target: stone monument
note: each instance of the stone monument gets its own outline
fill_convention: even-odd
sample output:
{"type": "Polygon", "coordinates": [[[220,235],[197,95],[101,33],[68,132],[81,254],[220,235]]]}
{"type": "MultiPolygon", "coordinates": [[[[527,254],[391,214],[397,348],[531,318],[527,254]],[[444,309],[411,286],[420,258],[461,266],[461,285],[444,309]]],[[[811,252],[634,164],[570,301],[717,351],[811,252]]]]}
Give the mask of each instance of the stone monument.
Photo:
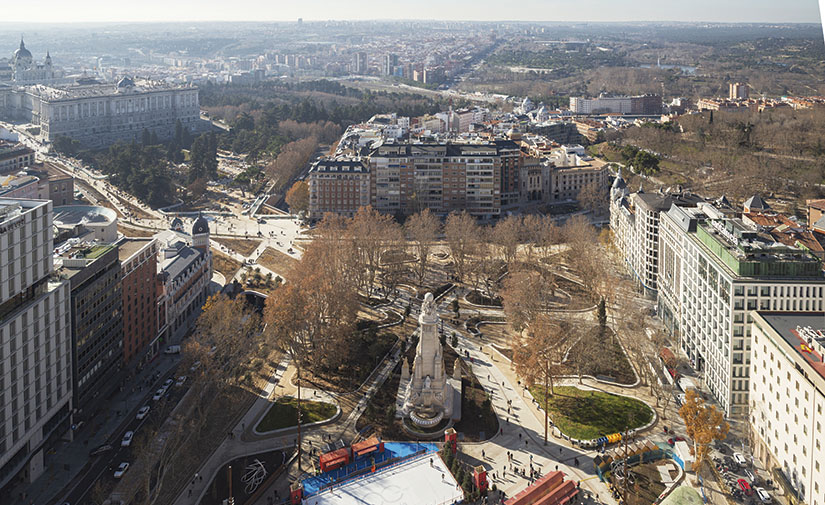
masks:
{"type": "Polygon", "coordinates": [[[455,415],[460,415],[460,404],[461,382],[447,376],[444,367],[444,360],[438,330],[439,317],[432,293],[427,293],[422,304],[419,320],[419,339],[411,373],[407,366],[402,366],[402,379],[399,385],[399,398],[401,405],[400,417],[408,417],[415,425],[423,427],[433,427],[445,419],[457,419],[455,415]]]}

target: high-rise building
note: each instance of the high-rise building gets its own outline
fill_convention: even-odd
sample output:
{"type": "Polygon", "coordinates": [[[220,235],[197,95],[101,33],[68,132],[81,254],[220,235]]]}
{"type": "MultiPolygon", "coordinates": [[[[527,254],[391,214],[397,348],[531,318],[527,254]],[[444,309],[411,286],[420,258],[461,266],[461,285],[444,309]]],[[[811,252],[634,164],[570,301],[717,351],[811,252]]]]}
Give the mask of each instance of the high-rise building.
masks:
{"type": "Polygon", "coordinates": [[[363,75],[367,73],[367,56],[366,52],[357,52],[353,54],[352,67],[351,69],[353,74],[358,75],[363,75]]]}
{"type": "Polygon", "coordinates": [[[395,68],[398,66],[398,54],[389,53],[385,55],[383,66],[383,74],[386,76],[394,75],[395,68]]]}
{"type": "Polygon", "coordinates": [[[760,225],[758,217],[739,214],[724,202],[701,202],[695,207],[681,207],[674,205],[666,212],[661,213],[659,236],[658,312],[668,328],[678,336],[679,345],[696,370],[703,372],[705,384],[729,416],[747,413],[751,356],[751,311],[756,310],[780,313],[823,311],[823,289],[825,285],[821,260],[799,244],[806,237],[792,238],[784,242],[760,225]]]}
{"type": "Polygon", "coordinates": [[[69,298],[69,283],[53,276],[52,202],[41,200],[0,199],[0,342],[2,346],[0,352],[0,488],[19,475],[29,482],[35,480],[44,470],[43,450],[70,429],[72,405],[72,361],[69,298]]]}
{"type": "Polygon", "coordinates": [[[59,223],[59,239],[65,239],[56,245],[55,261],[58,275],[69,280],[71,291],[70,304],[72,319],[71,323],[72,343],[74,408],[78,410],[77,419],[86,420],[90,419],[92,407],[107,397],[118,384],[117,377],[122,368],[123,360],[123,333],[121,279],[121,268],[116,240],[117,217],[113,211],[102,207],[73,205],[55,208],[55,221],[59,223]]]}
{"type": "Polygon", "coordinates": [[[822,505],[825,494],[825,449],[822,444],[825,402],[825,320],[822,313],[781,313],[752,311],[751,316],[752,359],[751,363],[749,428],[753,454],[770,472],[771,478],[791,502],[822,505]]]}
{"type": "Polygon", "coordinates": [[[745,100],[749,98],[749,86],[745,83],[736,82],[729,84],[729,99],[734,100],[745,100]]]}

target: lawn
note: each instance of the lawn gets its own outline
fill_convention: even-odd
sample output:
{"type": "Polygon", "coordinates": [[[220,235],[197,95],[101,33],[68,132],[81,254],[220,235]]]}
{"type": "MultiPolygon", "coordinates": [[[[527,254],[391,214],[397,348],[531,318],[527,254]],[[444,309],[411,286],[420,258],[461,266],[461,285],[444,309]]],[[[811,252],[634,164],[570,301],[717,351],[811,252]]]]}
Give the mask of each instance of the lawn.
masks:
{"type": "MultiPolygon", "coordinates": [[[[565,434],[578,440],[587,440],[623,431],[628,428],[638,428],[648,423],[652,418],[653,413],[646,404],[636,399],[593,390],[585,390],[570,386],[556,386],[549,400],[549,412],[554,424],[565,434]]],[[[544,387],[537,385],[530,389],[532,396],[544,407],[544,387]]]]}
{"type": "Polygon", "coordinates": [[[256,263],[282,276],[290,271],[298,261],[295,258],[270,247],[267,247],[259,257],[256,263]]]}
{"type": "Polygon", "coordinates": [[[244,256],[248,256],[257,249],[261,242],[260,240],[239,239],[221,238],[217,242],[244,256]]]}
{"type": "MultiPolygon", "coordinates": [[[[260,422],[256,429],[261,432],[264,432],[286,428],[297,425],[297,399],[292,397],[284,397],[272,404],[267,413],[260,422]]],[[[328,403],[305,400],[302,400],[301,404],[302,418],[302,424],[307,424],[325,420],[334,416],[337,410],[335,405],[328,403]]]]}
{"type": "Polygon", "coordinates": [[[232,258],[225,254],[213,249],[213,269],[223,274],[226,280],[227,284],[231,283],[234,276],[242,266],[240,262],[232,258]]]}

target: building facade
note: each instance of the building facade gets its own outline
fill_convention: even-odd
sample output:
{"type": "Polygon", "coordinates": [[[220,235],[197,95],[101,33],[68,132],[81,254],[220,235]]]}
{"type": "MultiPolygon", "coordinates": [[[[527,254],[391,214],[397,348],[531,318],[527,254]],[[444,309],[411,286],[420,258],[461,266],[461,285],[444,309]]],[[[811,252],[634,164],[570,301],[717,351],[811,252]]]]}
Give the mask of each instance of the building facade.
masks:
{"type": "Polygon", "coordinates": [[[23,144],[0,140],[0,175],[12,173],[16,172],[32,165],[35,163],[35,156],[34,151],[23,144]]]}
{"type": "Polygon", "coordinates": [[[570,111],[576,114],[587,115],[608,113],[634,115],[656,115],[661,114],[663,106],[661,96],[657,95],[623,96],[610,96],[602,95],[597,98],[571,97],[569,104],[570,111]]]}
{"type": "Polygon", "coordinates": [[[161,346],[179,342],[193,326],[209,294],[209,288],[212,276],[212,255],[209,245],[209,227],[205,218],[198,217],[192,226],[191,233],[185,233],[181,219],[172,220],[172,229],[155,235],[159,251],[158,273],[160,281],[160,294],[158,304],[159,321],[157,342],[151,345],[161,346]]]}
{"type": "Polygon", "coordinates": [[[131,238],[123,237],[118,242],[122,281],[123,331],[123,361],[126,366],[142,365],[152,359],[159,351],[157,344],[158,327],[157,308],[157,271],[158,249],[157,241],[153,238],[131,238]]]}
{"type": "Polygon", "coordinates": [[[71,288],[71,301],[73,358],[73,381],[74,405],[78,412],[78,419],[86,420],[91,419],[92,407],[107,399],[118,383],[116,379],[123,363],[123,325],[122,314],[121,269],[117,245],[87,242],[82,242],[65,248],[58,247],[61,253],[59,274],[68,278],[71,288]]]}
{"type": "Polygon", "coordinates": [[[55,440],[67,432],[71,423],[72,399],[72,363],[69,297],[69,282],[53,278],[52,204],[48,201],[0,199],[0,489],[18,475],[31,483],[44,471],[44,450],[55,440]]]}
{"type": "Polygon", "coordinates": [[[742,415],[747,413],[749,388],[748,384],[751,346],[751,310],[782,312],[822,311],[824,283],[821,260],[805,249],[784,244],[742,220],[734,210],[725,205],[701,202],[695,207],[681,207],[674,205],[666,212],[661,214],[659,240],[658,311],[667,327],[678,336],[679,345],[695,369],[703,373],[706,386],[728,415],[742,415]]]}
{"type": "Polygon", "coordinates": [[[309,177],[310,214],[319,217],[328,212],[351,216],[360,208],[370,204],[370,184],[369,169],[361,159],[321,159],[312,166],[309,177]]]}
{"type": "Polygon", "coordinates": [[[825,331],[825,320],[822,313],[783,313],[753,311],[752,316],[752,356],[750,390],[750,420],[749,427],[754,456],[771,472],[771,477],[785,493],[792,503],[804,503],[818,505],[825,503],[825,453],[823,435],[825,400],[825,331]]]}
{"type": "Polygon", "coordinates": [[[7,111],[13,118],[27,121],[40,127],[40,138],[50,144],[59,136],[69,137],[88,147],[103,147],[119,141],[139,140],[144,129],[154,132],[161,139],[173,138],[177,121],[191,132],[198,132],[208,128],[208,123],[200,120],[200,113],[197,88],[190,86],[175,86],[153,81],[137,81],[125,76],[116,84],[103,84],[97,83],[56,86],[37,85],[15,88],[8,99],[7,111]]]}

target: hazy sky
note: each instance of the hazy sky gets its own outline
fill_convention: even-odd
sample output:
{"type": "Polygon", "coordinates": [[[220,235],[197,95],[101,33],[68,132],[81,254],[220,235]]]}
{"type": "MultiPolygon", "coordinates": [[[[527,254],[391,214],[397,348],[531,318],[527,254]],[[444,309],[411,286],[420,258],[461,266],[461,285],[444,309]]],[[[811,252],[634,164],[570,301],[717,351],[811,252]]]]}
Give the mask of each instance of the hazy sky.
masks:
{"type": "Polygon", "coordinates": [[[199,21],[294,20],[301,17],[305,20],[351,19],[438,19],[461,20],[586,21],[613,21],[654,20],[733,22],[820,22],[817,0],[523,0],[517,1],[489,0],[186,0],[10,0],[3,3],[1,22],[199,21]]]}

